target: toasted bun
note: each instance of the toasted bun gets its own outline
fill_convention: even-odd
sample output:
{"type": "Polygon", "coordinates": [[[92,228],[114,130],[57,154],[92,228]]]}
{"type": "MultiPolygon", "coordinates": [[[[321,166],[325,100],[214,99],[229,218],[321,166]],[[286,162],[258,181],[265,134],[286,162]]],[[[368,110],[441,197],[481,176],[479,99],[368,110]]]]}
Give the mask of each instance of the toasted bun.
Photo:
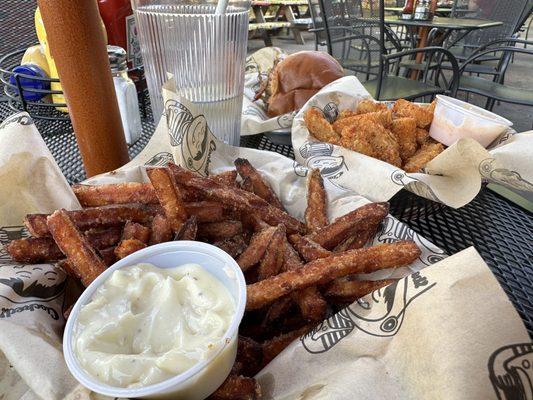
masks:
{"type": "Polygon", "coordinates": [[[271,74],[269,83],[271,96],[268,100],[268,115],[272,117],[298,110],[315,94],[324,86],[344,76],[344,71],[340,64],[332,57],[327,53],[315,51],[302,51],[290,55],[277,64],[271,74]]]}

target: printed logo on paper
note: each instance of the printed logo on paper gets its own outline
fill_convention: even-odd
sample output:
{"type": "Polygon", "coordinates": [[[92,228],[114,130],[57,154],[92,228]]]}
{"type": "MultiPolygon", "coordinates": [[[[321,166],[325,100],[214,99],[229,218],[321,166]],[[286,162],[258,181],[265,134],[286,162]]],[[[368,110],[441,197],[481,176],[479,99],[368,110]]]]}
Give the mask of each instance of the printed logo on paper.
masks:
{"type": "Polygon", "coordinates": [[[326,352],[347,336],[358,332],[378,337],[387,337],[394,336],[401,328],[408,306],[418,297],[432,288],[437,283],[430,283],[426,277],[419,272],[397,281],[386,287],[376,290],[368,296],[345,308],[326,320],[300,339],[304,347],[309,353],[316,354],[326,352]]]}
{"type": "Polygon", "coordinates": [[[60,318],[59,310],[55,309],[56,304],[46,304],[63,295],[66,285],[66,274],[60,269],[50,264],[43,264],[29,265],[13,263],[4,248],[10,241],[29,236],[24,227],[20,226],[0,227],[0,242],[1,246],[0,253],[0,319],[10,318],[19,313],[41,311],[47,313],[52,319],[56,320],[60,318]],[[6,301],[10,303],[8,307],[6,301]]]}
{"type": "Polygon", "coordinates": [[[343,156],[334,156],[333,153],[334,148],[332,144],[321,142],[305,142],[298,150],[305,162],[304,166],[295,163],[295,173],[300,176],[306,176],[308,169],[313,169],[318,168],[320,171],[322,176],[331,180],[335,180],[348,170],[348,169],[343,156]]]}
{"type": "Polygon", "coordinates": [[[207,124],[207,121],[204,115],[193,116],[189,109],[175,100],[168,100],[165,104],[167,123],[171,140],[171,145],[180,147],[182,157],[181,164],[190,170],[201,173],[203,175],[208,175],[208,169],[212,152],[216,149],[214,137],[207,124]]]}
{"type": "Polygon", "coordinates": [[[167,152],[161,152],[156,154],[145,163],[146,166],[165,166],[170,162],[174,162],[174,160],[172,154],[167,152]]]}
{"type": "Polygon", "coordinates": [[[523,178],[517,171],[513,171],[505,168],[497,168],[495,165],[497,160],[493,158],[489,158],[482,161],[479,166],[479,171],[482,176],[490,181],[494,182],[523,191],[533,191],[533,183],[523,178]]]}
{"type": "Polygon", "coordinates": [[[496,350],[490,357],[488,361],[488,367],[489,377],[499,400],[533,400],[533,343],[521,343],[504,346],[496,350]]]}
{"type": "Polygon", "coordinates": [[[442,202],[434,192],[431,187],[415,178],[408,175],[404,171],[400,170],[396,170],[392,173],[391,178],[392,182],[398,185],[403,187],[413,193],[421,197],[438,202],[442,202]]]}
{"type": "Polygon", "coordinates": [[[31,117],[25,112],[17,114],[16,114],[9,117],[4,120],[0,125],[0,129],[1,129],[11,124],[16,123],[17,123],[24,126],[33,124],[33,121],[31,117]]]}

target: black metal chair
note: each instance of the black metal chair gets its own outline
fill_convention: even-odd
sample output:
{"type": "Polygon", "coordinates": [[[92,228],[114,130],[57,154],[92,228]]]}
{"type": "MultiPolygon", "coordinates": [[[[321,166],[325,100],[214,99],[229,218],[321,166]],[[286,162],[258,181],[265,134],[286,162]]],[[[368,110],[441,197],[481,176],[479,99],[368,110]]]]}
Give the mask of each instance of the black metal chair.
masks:
{"type": "Polygon", "coordinates": [[[514,38],[508,38],[494,41],[480,48],[460,66],[460,77],[458,90],[468,93],[473,93],[487,98],[485,108],[492,111],[496,101],[529,106],[533,106],[533,92],[532,88],[514,87],[505,84],[505,76],[514,54],[523,54],[533,56],[533,50],[516,46],[517,44],[526,45],[533,45],[533,42],[514,38]],[[496,73],[492,79],[486,79],[480,76],[465,75],[468,66],[487,56],[493,56],[499,59],[496,69],[496,73]]]}
{"type": "Polygon", "coordinates": [[[320,5],[318,0],[308,0],[308,5],[309,11],[312,21],[312,28],[307,31],[314,33],[315,37],[315,52],[320,47],[327,45],[325,29],[320,10],[320,5]]]}
{"type": "Polygon", "coordinates": [[[346,70],[364,74],[367,81],[362,83],[376,100],[394,100],[399,98],[414,99],[419,97],[444,93],[455,95],[458,81],[458,63],[449,51],[439,47],[403,50],[390,30],[384,25],[384,0],[371,1],[372,8],[365,7],[366,2],[359,0],[320,0],[321,7],[329,54],[336,58],[346,70]],[[401,67],[403,58],[415,59],[418,54],[423,54],[422,64],[417,65],[419,79],[410,79],[406,77],[411,69],[401,67]],[[452,66],[452,78],[446,80],[441,70],[430,69],[430,65],[434,65],[436,60],[448,60],[452,66]],[[370,76],[376,77],[369,81],[370,76]]]}

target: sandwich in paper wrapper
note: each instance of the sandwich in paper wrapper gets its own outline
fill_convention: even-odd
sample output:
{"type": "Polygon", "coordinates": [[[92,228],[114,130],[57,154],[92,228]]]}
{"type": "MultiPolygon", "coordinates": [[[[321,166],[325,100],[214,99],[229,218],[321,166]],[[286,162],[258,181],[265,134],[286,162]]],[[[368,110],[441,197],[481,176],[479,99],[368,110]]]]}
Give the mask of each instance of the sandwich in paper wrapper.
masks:
{"type": "Polygon", "coordinates": [[[393,165],[334,144],[319,141],[310,134],[305,124],[303,114],[312,107],[320,110],[329,122],[333,122],[343,110],[355,110],[360,101],[372,98],[356,77],[350,76],[339,79],[326,86],[306,103],[299,112],[287,114],[274,118],[267,118],[264,103],[251,101],[259,86],[258,76],[265,75],[282,52],[275,48],[261,50],[248,57],[242,125],[243,134],[251,134],[288,127],[292,122],[292,143],[297,162],[303,166],[320,169],[324,178],[337,185],[351,190],[373,201],[387,201],[399,191],[405,189],[419,196],[456,208],[464,206],[474,199],[484,182],[496,183],[522,192],[533,192],[533,171],[530,160],[533,153],[533,131],[518,134],[509,128],[487,150],[473,139],[462,138],[429,162],[421,172],[407,172],[393,165]]]}
{"type": "MultiPolygon", "coordinates": [[[[395,283],[368,295],[324,321],[309,333],[292,344],[257,375],[266,399],[351,399],[400,398],[513,399],[515,393],[531,395],[531,371],[533,348],[524,325],[487,266],[472,247],[450,256],[389,215],[373,239],[374,244],[410,238],[423,250],[418,260],[409,267],[381,271],[368,275],[367,279],[399,278],[395,283]]],[[[62,328],[64,323],[62,312],[72,301],[71,295],[76,291],[60,268],[50,264],[34,265],[16,264],[3,249],[0,255],[0,392],[8,399],[86,399],[99,397],[80,386],[68,372],[61,351],[62,328]]],[[[164,88],[166,114],[146,148],[130,163],[116,171],[91,178],[86,183],[97,184],[130,181],[146,181],[145,167],[164,165],[170,160],[202,175],[231,169],[236,157],[246,157],[263,174],[291,214],[301,218],[305,208],[306,167],[275,153],[229,146],[217,141],[210,131],[201,110],[177,95],[171,80],[164,88]]],[[[21,223],[24,214],[32,212],[48,213],[58,208],[76,209],[80,206],[28,114],[20,113],[5,120],[0,127],[0,196],[0,239],[4,247],[10,240],[28,235],[21,223]]],[[[333,181],[325,180],[332,219],[369,201],[333,181]]]]}

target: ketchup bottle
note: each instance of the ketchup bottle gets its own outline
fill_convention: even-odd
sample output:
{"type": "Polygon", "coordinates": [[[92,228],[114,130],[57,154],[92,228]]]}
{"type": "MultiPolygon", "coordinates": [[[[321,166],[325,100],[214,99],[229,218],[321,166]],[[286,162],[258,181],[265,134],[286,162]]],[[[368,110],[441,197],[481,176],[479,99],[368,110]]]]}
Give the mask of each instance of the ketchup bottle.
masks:
{"type": "Polygon", "coordinates": [[[401,14],[401,19],[412,19],[414,10],[414,6],[415,0],[406,0],[406,2],[401,14]]]}
{"type": "Polygon", "coordinates": [[[139,42],[137,36],[137,31],[134,17],[131,5],[130,0],[98,0],[99,11],[106,28],[109,44],[119,46],[126,50],[127,54],[128,68],[134,68],[142,65],[139,42]]]}

